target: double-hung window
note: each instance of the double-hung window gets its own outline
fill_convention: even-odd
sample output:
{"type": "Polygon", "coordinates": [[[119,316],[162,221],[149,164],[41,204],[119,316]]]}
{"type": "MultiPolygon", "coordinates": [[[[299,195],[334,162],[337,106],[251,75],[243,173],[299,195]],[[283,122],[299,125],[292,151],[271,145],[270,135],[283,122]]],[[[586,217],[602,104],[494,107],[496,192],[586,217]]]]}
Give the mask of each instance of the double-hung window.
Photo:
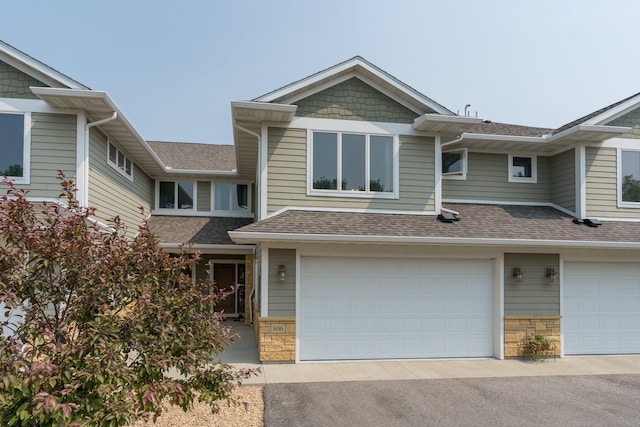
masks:
{"type": "Polygon", "coordinates": [[[329,195],[377,197],[397,197],[397,186],[396,142],[394,136],[338,132],[324,132],[314,131],[309,133],[311,140],[310,181],[309,185],[310,193],[316,195],[329,195]]]}
{"type": "Polygon", "coordinates": [[[537,183],[537,160],[536,156],[516,155],[509,155],[508,174],[509,172],[509,182],[518,182],[537,183]]]}
{"type": "Polygon", "coordinates": [[[618,168],[618,183],[619,205],[629,207],[640,207],[640,151],[634,150],[624,150],[620,149],[618,152],[619,163],[618,168]]]}
{"type": "Polygon", "coordinates": [[[29,113],[0,113],[0,176],[6,176],[12,179],[15,183],[24,184],[29,184],[30,142],[30,131],[31,117],[29,113]]]}

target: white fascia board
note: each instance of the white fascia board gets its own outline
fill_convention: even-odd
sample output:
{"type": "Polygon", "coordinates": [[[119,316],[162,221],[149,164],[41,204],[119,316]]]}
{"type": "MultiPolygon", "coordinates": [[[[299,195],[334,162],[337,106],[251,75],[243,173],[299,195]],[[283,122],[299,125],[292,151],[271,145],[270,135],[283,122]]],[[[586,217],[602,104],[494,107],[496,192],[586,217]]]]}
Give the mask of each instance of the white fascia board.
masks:
{"type": "Polygon", "coordinates": [[[517,142],[534,143],[549,143],[548,139],[543,136],[538,137],[528,136],[519,136],[507,135],[491,134],[463,133],[460,138],[460,141],[465,140],[497,141],[517,142]]]}
{"type": "Polygon", "coordinates": [[[640,106],[640,93],[632,98],[586,121],[584,124],[591,125],[600,125],[615,119],[640,106]]]}
{"type": "Polygon", "coordinates": [[[548,137],[548,141],[551,142],[570,136],[575,133],[580,132],[587,132],[600,133],[604,134],[605,138],[603,139],[609,139],[611,134],[621,134],[630,132],[633,129],[629,127],[611,126],[597,125],[583,124],[579,124],[563,131],[557,134],[548,137]]]}
{"type": "Polygon", "coordinates": [[[232,100],[230,105],[234,108],[255,109],[255,110],[270,111],[289,113],[294,114],[298,108],[297,105],[285,104],[274,103],[254,101],[236,101],[232,100]]]}
{"type": "Polygon", "coordinates": [[[232,240],[239,243],[252,242],[274,242],[278,241],[297,242],[349,243],[371,243],[404,244],[454,245],[477,246],[518,246],[541,247],[598,248],[640,249],[640,242],[615,242],[555,240],[521,239],[498,239],[476,238],[436,237],[401,236],[380,236],[321,234],[275,233],[261,232],[247,232],[229,231],[228,233],[232,240]]]}
{"type": "Polygon", "coordinates": [[[187,252],[193,251],[208,252],[217,251],[227,253],[252,253],[256,245],[245,245],[223,244],[191,244],[169,243],[160,243],[159,246],[164,249],[169,250],[184,250],[187,252]]]}
{"type": "Polygon", "coordinates": [[[421,116],[415,119],[412,127],[417,130],[422,124],[426,122],[430,122],[448,124],[461,124],[472,125],[479,124],[483,122],[483,118],[478,118],[454,115],[435,114],[429,113],[421,116]]]}

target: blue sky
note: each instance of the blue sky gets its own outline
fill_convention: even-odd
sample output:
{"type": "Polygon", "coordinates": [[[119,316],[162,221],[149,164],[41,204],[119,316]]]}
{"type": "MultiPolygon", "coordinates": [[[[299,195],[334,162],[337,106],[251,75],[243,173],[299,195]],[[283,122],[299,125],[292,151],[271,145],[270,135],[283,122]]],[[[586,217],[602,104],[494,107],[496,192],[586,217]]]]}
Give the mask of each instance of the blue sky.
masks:
{"type": "Polygon", "coordinates": [[[557,127],[580,116],[640,91],[640,24],[640,2],[615,0],[601,1],[426,1],[268,1],[210,1],[112,0],[108,1],[70,0],[43,1],[23,0],[2,3],[1,39],[93,89],[107,91],[145,139],[231,144],[230,100],[249,100],[354,56],[359,55],[455,112],[470,103],[472,113],[489,120],[545,127],[557,127]]]}

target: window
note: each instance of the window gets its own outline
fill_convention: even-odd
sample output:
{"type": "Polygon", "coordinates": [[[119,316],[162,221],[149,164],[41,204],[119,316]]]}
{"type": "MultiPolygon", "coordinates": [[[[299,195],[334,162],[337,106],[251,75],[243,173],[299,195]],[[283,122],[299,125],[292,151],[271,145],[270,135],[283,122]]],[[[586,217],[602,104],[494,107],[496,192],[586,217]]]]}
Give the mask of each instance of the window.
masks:
{"type": "Polygon", "coordinates": [[[509,182],[522,182],[537,183],[537,161],[536,156],[521,156],[509,155],[509,182]]]}
{"type": "Polygon", "coordinates": [[[449,179],[466,179],[467,165],[467,149],[443,152],[442,153],[442,176],[449,179]]]}
{"type": "Polygon", "coordinates": [[[121,151],[113,144],[110,141],[108,144],[108,157],[107,161],[111,166],[132,181],[132,175],[133,165],[131,160],[121,151]]]}
{"type": "Polygon", "coordinates": [[[242,184],[216,183],[214,187],[214,208],[215,210],[248,212],[248,185],[242,184]]]}
{"type": "Polygon", "coordinates": [[[640,151],[624,150],[619,150],[620,165],[619,166],[619,199],[622,204],[632,204],[629,206],[636,206],[640,207],[640,151]]]}
{"type": "Polygon", "coordinates": [[[6,176],[11,177],[16,183],[29,184],[29,179],[30,144],[29,132],[31,121],[30,114],[0,113],[0,154],[0,176],[6,176]]]}
{"type": "Polygon", "coordinates": [[[194,183],[189,181],[171,182],[161,181],[159,184],[159,192],[158,207],[161,209],[169,209],[190,210],[194,210],[194,183]]]}
{"type": "Polygon", "coordinates": [[[311,156],[310,191],[316,195],[332,195],[388,197],[394,197],[396,189],[395,180],[394,137],[378,135],[324,132],[311,132],[311,156]]]}

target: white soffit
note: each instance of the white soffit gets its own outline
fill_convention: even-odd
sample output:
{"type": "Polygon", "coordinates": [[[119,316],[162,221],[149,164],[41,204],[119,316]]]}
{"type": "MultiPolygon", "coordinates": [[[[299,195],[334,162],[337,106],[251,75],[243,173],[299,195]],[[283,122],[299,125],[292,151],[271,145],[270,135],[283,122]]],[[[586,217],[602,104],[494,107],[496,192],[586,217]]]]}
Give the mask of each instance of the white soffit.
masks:
{"type": "Polygon", "coordinates": [[[416,119],[412,125],[413,129],[420,131],[453,133],[458,134],[463,133],[470,128],[483,122],[483,119],[463,116],[453,115],[431,114],[424,114],[416,119]]]}

